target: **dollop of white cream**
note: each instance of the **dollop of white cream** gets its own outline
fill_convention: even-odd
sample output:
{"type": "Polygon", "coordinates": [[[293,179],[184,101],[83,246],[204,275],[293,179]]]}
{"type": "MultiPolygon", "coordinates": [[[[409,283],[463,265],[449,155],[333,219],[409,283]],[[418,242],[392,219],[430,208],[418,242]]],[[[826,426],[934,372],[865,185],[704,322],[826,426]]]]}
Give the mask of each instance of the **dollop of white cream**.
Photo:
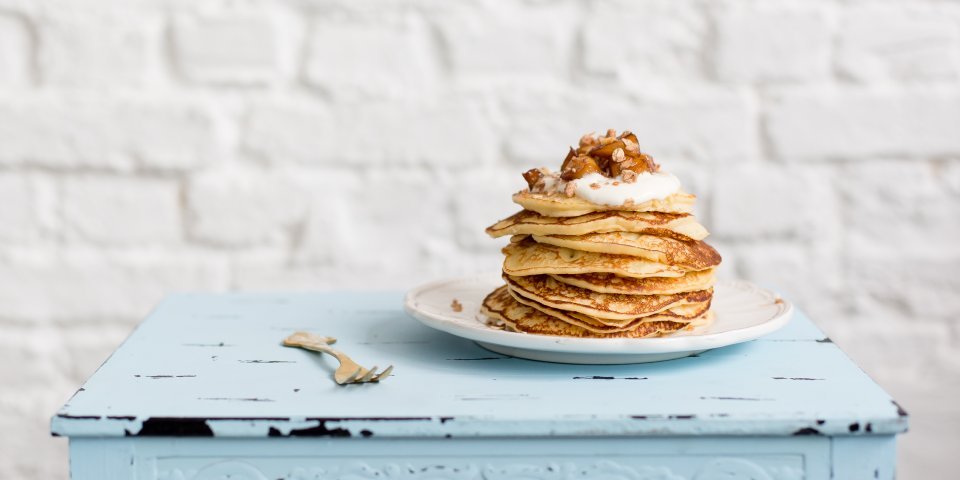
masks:
{"type": "Polygon", "coordinates": [[[637,175],[635,183],[625,183],[621,176],[610,178],[597,173],[591,173],[570,182],[576,184],[575,195],[595,204],[610,206],[622,206],[629,200],[636,204],[656,199],[664,199],[681,190],[681,184],[678,178],[670,173],[660,172],[644,172],[637,175]],[[590,186],[596,184],[596,189],[590,186]]]}

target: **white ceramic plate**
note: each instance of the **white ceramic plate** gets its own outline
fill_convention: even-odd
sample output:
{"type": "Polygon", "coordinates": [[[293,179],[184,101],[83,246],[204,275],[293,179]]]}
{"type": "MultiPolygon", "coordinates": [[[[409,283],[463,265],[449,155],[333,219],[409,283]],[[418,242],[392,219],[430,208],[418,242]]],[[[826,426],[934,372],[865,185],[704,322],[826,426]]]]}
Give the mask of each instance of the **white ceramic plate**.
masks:
{"type": "Polygon", "coordinates": [[[752,340],[772,332],[786,325],[794,311],[792,305],[775,294],[744,281],[721,281],[716,285],[712,305],[715,315],[715,321],[705,328],[664,337],[638,339],[604,338],[574,338],[510,332],[487,327],[479,310],[484,297],[504,282],[496,275],[448,279],[427,284],[409,291],[405,299],[405,311],[427,326],[464,338],[472,340],[488,350],[511,356],[549,362],[585,364],[616,364],[652,362],[684,357],[712,349],[752,340]],[[459,313],[451,307],[454,298],[463,305],[459,313]]]}

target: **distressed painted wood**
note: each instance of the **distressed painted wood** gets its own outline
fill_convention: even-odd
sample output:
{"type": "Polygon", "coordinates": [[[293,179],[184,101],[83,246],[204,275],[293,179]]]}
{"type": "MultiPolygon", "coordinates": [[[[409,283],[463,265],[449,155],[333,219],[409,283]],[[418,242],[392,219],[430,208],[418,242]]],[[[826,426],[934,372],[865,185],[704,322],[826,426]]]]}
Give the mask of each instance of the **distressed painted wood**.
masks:
{"type": "Polygon", "coordinates": [[[402,313],[400,293],[334,293],[326,294],[179,294],[164,301],[52,419],[52,434],[71,437],[71,468],[74,478],[201,479],[230,478],[563,478],[606,475],[615,478],[892,478],[895,435],[906,430],[907,415],[801,313],[787,328],[759,340],[664,363],[611,366],[559,365],[515,359],[488,352],[467,341],[427,329],[402,313]],[[340,338],[338,346],[365,366],[395,364],[397,373],[383,384],[338,386],[330,379],[336,361],[307,351],[280,346],[283,337],[295,330],[308,330],[340,338]]]}

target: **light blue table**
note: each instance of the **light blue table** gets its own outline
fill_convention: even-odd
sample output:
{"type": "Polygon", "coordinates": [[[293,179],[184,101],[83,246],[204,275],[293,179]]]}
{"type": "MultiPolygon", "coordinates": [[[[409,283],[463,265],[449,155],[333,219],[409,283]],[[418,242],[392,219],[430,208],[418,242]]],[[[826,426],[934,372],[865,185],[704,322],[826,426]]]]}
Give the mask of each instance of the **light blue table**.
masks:
{"type": "Polygon", "coordinates": [[[71,473],[75,480],[150,479],[373,479],[402,478],[499,479],[503,478],[552,479],[594,478],[646,480],[715,479],[893,479],[895,435],[907,430],[907,414],[801,314],[784,330],[759,340],[664,363],[612,366],[584,366],[540,363],[495,355],[467,341],[424,328],[401,312],[402,294],[333,293],[329,294],[281,294],[177,295],[163,302],[52,419],[52,434],[70,437],[71,473]],[[295,330],[310,330],[340,338],[338,345],[365,366],[395,364],[396,375],[383,384],[338,386],[329,379],[335,361],[311,352],[281,347],[280,339],[295,330]]]}

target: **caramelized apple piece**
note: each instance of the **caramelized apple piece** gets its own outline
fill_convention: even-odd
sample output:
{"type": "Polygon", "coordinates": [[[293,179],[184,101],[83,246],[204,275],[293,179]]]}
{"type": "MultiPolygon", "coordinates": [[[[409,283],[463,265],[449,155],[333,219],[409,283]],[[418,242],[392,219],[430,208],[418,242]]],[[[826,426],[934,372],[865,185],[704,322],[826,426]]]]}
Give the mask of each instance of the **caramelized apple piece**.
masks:
{"type": "Polygon", "coordinates": [[[569,167],[571,161],[577,156],[577,152],[571,147],[568,152],[564,160],[561,165],[561,172],[565,170],[569,167]]]}
{"type": "Polygon", "coordinates": [[[522,174],[523,178],[525,179],[528,184],[530,190],[532,191],[537,184],[542,180],[543,174],[540,169],[530,169],[522,174]]]}
{"type": "Polygon", "coordinates": [[[610,158],[615,150],[619,148],[624,148],[625,144],[620,140],[616,140],[612,142],[594,148],[588,153],[592,156],[602,158],[610,158]]]}
{"type": "Polygon", "coordinates": [[[588,156],[576,156],[570,163],[568,167],[561,172],[561,179],[568,181],[581,178],[590,173],[601,173],[601,170],[595,159],[588,156]]]}

